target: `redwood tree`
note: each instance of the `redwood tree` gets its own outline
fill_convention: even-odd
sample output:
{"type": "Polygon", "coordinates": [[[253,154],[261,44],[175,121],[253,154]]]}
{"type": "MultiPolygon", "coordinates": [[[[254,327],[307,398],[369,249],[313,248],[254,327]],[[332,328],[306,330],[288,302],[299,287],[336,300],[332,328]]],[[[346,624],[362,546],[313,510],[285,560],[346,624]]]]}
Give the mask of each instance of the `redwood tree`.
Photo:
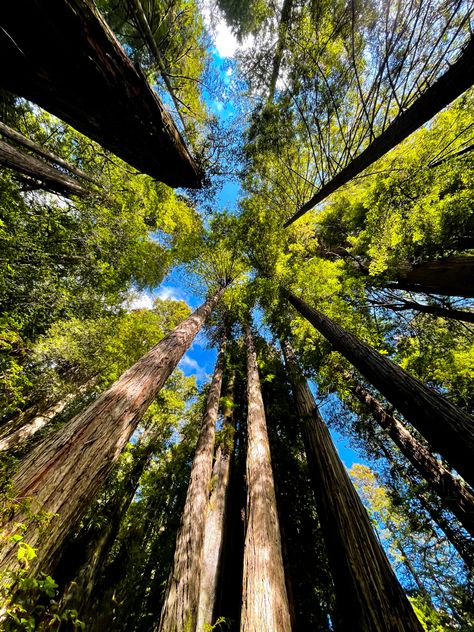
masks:
{"type": "Polygon", "coordinates": [[[247,421],[248,440],[246,473],[247,479],[247,507],[246,518],[247,522],[245,539],[244,556],[241,632],[289,632],[291,628],[288,600],[286,591],[279,525],[266,422],[257,364],[257,359],[250,327],[246,324],[248,414],[247,421]]]}
{"type": "Polygon", "coordinates": [[[235,375],[233,371],[227,379],[227,383],[224,393],[224,421],[223,426],[224,436],[223,440],[217,447],[213,469],[211,491],[207,509],[201,569],[197,630],[202,630],[214,623],[213,614],[216,606],[218,582],[222,561],[227,500],[230,475],[234,428],[233,413],[233,396],[235,375]]]}
{"type": "Polygon", "coordinates": [[[361,403],[368,407],[375,421],[384,429],[404,455],[412,464],[440,497],[443,503],[456,517],[466,530],[474,537],[474,495],[467,485],[455,476],[435,458],[427,448],[392,414],[385,410],[381,403],[359,382],[355,382],[350,385],[350,390],[361,403]]]}
{"type": "Polygon", "coordinates": [[[469,484],[474,485],[474,471],[472,467],[472,455],[474,451],[474,425],[472,417],[462,411],[436,392],[428,388],[421,382],[319,311],[310,306],[292,292],[284,288],[283,293],[300,314],[305,318],[332,344],[333,348],[341,353],[398,410],[426,439],[433,449],[449,462],[469,484]]]}
{"type": "Polygon", "coordinates": [[[158,630],[162,632],[180,632],[186,630],[192,631],[196,629],[198,611],[201,570],[201,560],[203,549],[206,515],[212,472],[212,466],[216,426],[225,360],[225,341],[223,339],[208,395],[200,433],[193,462],[186,500],[178,533],[173,563],[170,572],[158,630]]]}
{"type": "MultiPolygon", "coordinates": [[[[83,515],[147,409],[193,340],[224,291],[222,287],[129,369],[91,405],[52,435],[48,437],[21,462],[12,482],[12,488],[17,505],[16,511],[5,516],[3,527],[6,537],[17,533],[19,523],[26,525],[25,540],[30,546],[38,547],[37,557],[31,562],[29,569],[32,574],[40,568],[46,571],[54,567],[55,555],[70,530],[83,515]],[[46,529],[41,527],[34,513],[39,510],[51,518],[46,529]]],[[[0,554],[0,569],[5,570],[17,568],[16,544],[8,539],[0,554]]]]}
{"type": "Polygon", "coordinates": [[[379,541],[373,530],[367,513],[338,455],[327,428],[322,419],[308,384],[299,371],[295,357],[289,345],[283,344],[285,359],[293,385],[297,409],[302,421],[302,432],[315,495],[318,507],[318,513],[327,547],[327,551],[335,585],[337,606],[337,629],[358,632],[379,632],[383,630],[406,632],[421,632],[422,628],[390,565],[379,541]]]}

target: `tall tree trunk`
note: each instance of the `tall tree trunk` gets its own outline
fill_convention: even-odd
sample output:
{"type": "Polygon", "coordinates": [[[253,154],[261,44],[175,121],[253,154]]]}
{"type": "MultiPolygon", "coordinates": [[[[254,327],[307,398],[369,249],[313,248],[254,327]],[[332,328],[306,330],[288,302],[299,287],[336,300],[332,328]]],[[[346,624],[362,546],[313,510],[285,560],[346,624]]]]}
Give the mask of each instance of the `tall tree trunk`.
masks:
{"type": "Polygon", "coordinates": [[[474,495],[472,491],[440,463],[421,442],[417,440],[401,422],[393,415],[387,412],[379,401],[375,398],[359,382],[350,383],[350,390],[360,402],[369,408],[375,420],[380,426],[390,436],[402,453],[417,470],[439,496],[444,504],[456,517],[466,530],[474,537],[474,495]]]}
{"type": "MultiPolygon", "coordinates": [[[[12,482],[14,494],[19,501],[18,509],[3,526],[6,537],[16,532],[18,523],[26,524],[25,541],[33,547],[39,546],[38,555],[31,563],[29,572],[34,573],[40,566],[45,572],[52,567],[55,555],[70,530],[82,516],[108,474],[140,420],[191,343],[224,291],[223,287],[129,369],[106,391],[84,411],[71,420],[66,426],[47,438],[21,462],[12,482]],[[37,510],[55,515],[45,529],[41,529],[32,511],[37,510]],[[30,499],[30,512],[21,504],[22,499],[30,499]]],[[[0,551],[0,569],[5,570],[17,567],[15,543],[8,542],[0,551]]]]}
{"type": "Polygon", "coordinates": [[[149,50],[157,63],[160,73],[172,100],[183,127],[186,131],[186,125],[180,111],[180,103],[176,95],[166,70],[165,64],[154,37],[140,0],[127,0],[132,10],[132,15],[137,21],[138,30],[141,34],[149,50]]]}
{"type": "MultiPolygon", "coordinates": [[[[101,569],[118,534],[122,520],[134,497],[141,477],[150,459],[154,449],[154,440],[161,430],[155,427],[150,427],[143,434],[134,449],[139,452],[134,458],[135,462],[125,481],[124,488],[114,494],[103,510],[106,519],[99,528],[95,529],[91,536],[86,534],[85,553],[82,557],[82,562],[75,572],[70,568],[66,569],[68,576],[72,578],[63,595],[61,602],[62,610],[73,609],[84,615],[87,610],[101,569]]],[[[79,546],[84,545],[79,535],[78,541],[71,544],[73,559],[77,559],[77,551],[73,551],[79,546]]],[[[69,554],[65,562],[69,566],[71,562],[71,557],[69,554]]]]}
{"type": "Polygon", "coordinates": [[[229,434],[217,448],[212,475],[212,489],[209,500],[207,510],[201,568],[199,600],[197,624],[196,631],[202,631],[211,626],[214,622],[213,616],[216,604],[218,582],[222,559],[227,500],[233,445],[233,431],[234,427],[233,414],[233,399],[235,375],[233,371],[229,376],[224,394],[225,402],[223,427],[229,434]]]}
{"type": "Polygon", "coordinates": [[[100,186],[94,179],[94,178],[79,168],[60,157],[55,155],[33,141],[29,139],[19,132],[9,127],[0,121],[0,134],[5,137],[8,138],[39,155],[51,162],[64,168],[71,173],[78,177],[96,185],[100,186]]]}
{"type": "Polygon", "coordinates": [[[424,384],[326,316],[308,305],[292,292],[284,289],[283,293],[300,314],[304,317],[370,382],[426,439],[433,449],[449,462],[470,485],[474,487],[474,470],[472,466],[472,456],[474,452],[474,426],[472,418],[440,395],[428,388],[424,384]]]}
{"type": "Polygon", "coordinates": [[[59,171],[46,163],[20,151],[2,140],[0,140],[0,165],[6,167],[33,179],[39,187],[58,193],[65,196],[83,196],[87,195],[87,190],[78,182],[69,176],[59,171]]]}
{"type": "Polygon", "coordinates": [[[327,428],[321,417],[308,384],[299,371],[294,354],[288,344],[282,344],[288,370],[293,383],[297,409],[302,421],[302,432],[322,529],[335,585],[338,617],[337,629],[354,632],[379,632],[385,630],[404,632],[421,632],[422,628],[390,565],[378,539],[372,528],[368,515],[338,455],[327,428]]]}
{"type": "Polygon", "coordinates": [[[410,135],[474,84],[474,40],[471,38],[459,57],[439,79],[424,91],[418,99],[404,111],[400,112],[390,125],[377,137],[357,156],[319,189],[313,197],[307,202],[283,225],[288,226],[331,194],[367,168],[410,135]]]}
{"type": "Polygon", "coordinates": [[[430,314],[438,317],[471,323],[474,323],[474,311],[461,310],[453,308],[443,307],[439,305],[426,305],[415,301],[396,298],[402,302],[400,304],[390,302],[386,303],[378,302],[375,304],[381,307],[395,311],[395,312],[411,310],[430,314]]]}
{"type": "Polygon", "coordinates": [[[190,481],[180,527],[178,531],[173,563],[170,573],[159,625],[158,632],[194,632],[197,623],[202,556],[206,515],[211,480],[216,424],[218,413],[225,359],[225,338],[221,343],[219,354],[210,387],[200,433],[193,462],[190,481]]]}
{"type": "MultiPolygon", "coordinates": [[[[460,532],[460,528],[456,528],[453,520],[445,516],[440,508],[437,495],[435,501],[430,495],[432,490],[428,489],[426,494],[423,490],[417,492],[416,497],[422,507],[427,513],[433,522],[446,536],[453,546],[457,551],[469,569],[474,568],[474,541],[466,535],[460,532]]],[[[393,471],[404,481],[410,486],[416,489],[420,487],[420,482],[404,468],[393,460],[393,455],[384,442],[379,440],[378,444],[385,457],[390,464],[393,471]]]]}
{"type": "Polygon", "coordinates": [[[133,64],[93,2],[82,0],[17,0],[6,5],[0,16],[0,58],[3,62],[0,80],[1,87],[36,103],[115,154],[139,170],[173,187],[200,187],[202,178],[200,169],[188,150],[170,115],[138,66],[133,64]]]}
{"type": "Polygon", "coordinates": [[[247,350],[247,375],[248,411],[247,426],[248,438],[247,461],[247,522],[244,551],[243,588],[242,601],[241,632],[290,632],[291,628],[288,600],[286,591],[279,525],[268,437],[255,349],[249,324],[245,328],[245,335],[247,350]]]}
{"type": "Polygon", "coordinates": [[[422,293],[473,298],[474,294],[474,256],[454,256],[443,259],[423,262],[415,266],[395,282],[384,284],[389,288],[422,293]]]}
{"type": "Polygon", "coordinates": [[[24,443],[53,420],[58,415],[72,402],[85,393],[97,383],[97,376],[78,388],[73,392],[68,394],[59,401],[51,405],[43,412],[24,424],[22,416],[18,419],[12,421],[5,425],[0,434],[0,452],[13,449],[24,443]]]}

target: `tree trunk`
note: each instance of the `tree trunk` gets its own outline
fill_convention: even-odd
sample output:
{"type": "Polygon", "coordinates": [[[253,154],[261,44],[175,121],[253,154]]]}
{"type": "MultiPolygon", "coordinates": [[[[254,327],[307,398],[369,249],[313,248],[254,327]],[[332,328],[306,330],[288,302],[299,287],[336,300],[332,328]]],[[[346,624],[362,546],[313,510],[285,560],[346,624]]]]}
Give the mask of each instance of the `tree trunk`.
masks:
{"type": "Polygon", "coordinates": [[[180,104],[177,98],[165,67],[165,64],[152,32],[140,0],[129,0],[129,5],[132,10],[132,16],[136,18],[138,29],[142,36],[149,50],[152,54],[158,66],[160,73],[172,100],[179,118],[183,126],[184,130],[186,130],[185,122],[180,112],[180,104]]]}
{"type": "Polygon", "coordinates": [[[229,377],[225,391],[226,405],[224,411],[224,429],[231,433],[217,449],[212,475],[212,489],[207,510],[201,568],[201,572],[197,627],[198,632],[210,627],[214,622],[213,616],[216,604],[218,581],[221,567],[224,537],[224,528],[226,517],[226,510],[233,442],[232,434],[234,427],[232,402],[233,398],[235,376],[233,372],[229,377]]]}
{"type": "Polygon", "coordinates": [[[248,416],[247,423],[248,428],[247,473],[247,522],[244,551],[244,557],[241,632],[290,632],[291,627],[283,564],[280,533],[270,453],[263,401],[260,386],[256,354],[250,327],[246,324],[248,416]]]}
{"type": "Polygon", "coordinates": [[[283,226],[288,226],[331,194],[367,168],[414,132],[455,99],[474,84],[474,40],[470,39],[459,57],[439,79],[424,91],[418,99],[404,111],[400,112],[390,125],[377,137],[356,157],[317,191],[315,195],[298,210],[283,226]]]}
{"type": "Polygon", "coordinates": [[[40,430],[48,424],[67,407],[67,405],[75,400],[80,396],[86,393],[97,381],[97,376],[81,386],[75,391],[66,395],[64,398],[50,406],[45,411],[38,415],[28,422],[24,424],[22,416],[5,425],[0,434],[0,452],[10,450],[24,443],[40,430]]]}
{"type": "Polygon", "coordinates": [[[225,338],[221,343],[219,354],[208,395],[200,433],[193,462],[192,470],[180,527],[178,531],[173,562],[169,577],[158,630],[162,632],[193,632],[196,628],[198,610],[202,551],[203,553],[205,521],[211,481],[216,424],[218,413],[225,359],[225,338]]]}
{"type": "Polygon", "coordinates": [[[427,261],[415,266],[396,282],[384,284],[387,288],[416,292],[449,296],[456,296],[468,298],[474,298],[474,256],[454,256],[441,260],[427,261]]]}
{"type": "Polygon", "coordinates": [[[302,432],[322,529],[335,585],[338,621],[335,629],[354,632],[407,631],[421,632],[422,628],[390,565],[378,539],[372,528],[368,515],[338,455],[327,428],[322,419],[307,383],[300,373],[293,353],[288,344],[282,344],[288,370],[293,383],[297,409],[302,421],[302,432]]]}
{"type": "MultiPolygon", "coordinates": [[[[161,429],[151,427],[143,434],[135,448],[139,452],[134,458],[135,462],[131,470],[127,475],[124,487],[119,493],[115,493],[103,509],[106,519],[94,533],[86,539],[86,550],[79,568],[73,573],[71,568],[66,569],[69,577],[73,576],[63,595],[61,602],[62,610],[73,609],[83,615],[88,609],[95,586],[97,582],[97,578],[115,540],[119,531],[122,520],[134,497],[141,477],[152,455],[154,448],[154,439],[161,429]]],[[[82,544],[80,536],[76,542],[72,543],[72,554],[82,544]]],[[[70,566],[71,557],[67,556],[66,563],[70,566]]]]}
{"type": "Polygon", "coordinates": [[[411,310],[430,314],[438,317],[471,323],[474,323],[474,312],[452,308],[448,308],[437,305],[428,305],[405,299],[396,299],[401,301],[401,304],[393,303],[375,303],[383,308],[390,309],[396,312],[411,310]]]}
{"type": "Polygon", "coordinates": [[[374,419],[391,438],[403,454],[417,470],[439,496],[444,504],[456,517],[466,530],[474,537],[474,495],[471,490],[442,465],[429,451],[423,444],[419,442],[397,418],[386,411],[377,399],[372,396],[359,382],[350,385],[350,389],[359,401],[370,409],[374,419]]]}
{"type": "MultiPolygon", "coordinates": [[[[432,520],[446,536],[453,546],[457,551],[469,569],[474,568],[474,543],[472,538],[460,532],[460,528],[456,528],[453,520],[446,517],[439,506],[437,495],[435,503],[430,495],[432,489],[428,489],[426,494],[423,490],[416,493],[416,497],[423,509],[425,510],[432,520]]],[[[379,440],[378,444],[385,457],[390,464],[392,470],[396,472],[398,476],[410,486],[415,489],[419,488],[420,482],[408,472],[406,468],[402,468],[398,463],[394,462],[392,454],[385,444],[385,443],[379,440]]]]}
{"type": "MultiPolygon", "coordinates": [[[[33,547],[39,546],[38,555],[31,563],[29,572],[33,573],[40,567],[46,572],[52,567],[55,555],[70,530],[82,516],[105,479],[140,420],[191,343],[223,292],[223,287],[129,369],[106,391],[84,411],[71,420],[66,426],[47,438],[21,462],[12,482],[14,493],[19,502],[17,512],[3,525],[6,537],[16,533],[18,523],[26,524],[25,541],[33,547]],[[57,515],[52,517],[47,529],[41,528],[32,512],[37,510],[57,515]],[[21,504],[23,499],[30,499],[30,512],[21,504]]],[[[0,569],[5,570],[17,567],[15,543],[7,542],[0,554],[0,569]]]]}
{"type": "Polygon", "coordinates": [[[14,147],[1,140],[0,141],[0,164],[10,169],[34,179],[38,186],[47,190],[58,193],[65,196],[83,196],[87,195],[87,190],[82,187],[83,186],[67,175],[61,172],[42,161],[19,151],[14,147]]]}
{"type": "Polygon", "coordinates": [[[188,150],[171,117],[139,68],[132,63],[102,16],[90,0],[17,0],[4,6],[0,18],[0,56],[2,60],[1,87],[36,103],[115,154],[137,169],[173,187],[200,187],[202,178],[199,167],[188,150]]]}
{"type": "Polygon", "coordinates": [[[432,448],[450,463],[470,485],[474,487],[474,470],[472,466],[472,456],[474,452],[474,427],[472,418],[381,354],[317,310],[311,307],[290,291],[284,289],[283,293],[300,314],[304,317],[371,383],[426,439],[432,448]]]}
{"type": "Polygon", "coordinates": [[[17,131],[9,127],[0,121],[0,134],[5,137],[8,138],[48,160],[48,161],[60,166],[76,176],[98,186],[101,186],[92,177],[81,169],[63,159],[48,151],[36,143],[17,131]]]}

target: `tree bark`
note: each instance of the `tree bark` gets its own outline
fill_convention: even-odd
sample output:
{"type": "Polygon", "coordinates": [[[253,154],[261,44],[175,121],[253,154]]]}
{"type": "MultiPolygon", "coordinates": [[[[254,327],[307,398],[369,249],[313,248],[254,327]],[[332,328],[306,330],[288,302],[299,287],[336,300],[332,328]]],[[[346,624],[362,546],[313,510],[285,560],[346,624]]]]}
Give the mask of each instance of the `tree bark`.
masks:
{"type": "Polygon", "coordinates": [[[94,178],[79,168],[56,155],[48,151],[36,143],[17,131],[9,127],[0,121],[0,134],[5,137],[8,138],[48,160],[48,161],[60,166],[76,176],[98,186],[100,186],[94,179],[94,178]]]}
{"type": "Polygon", "coordinates": [[[350,390],[360,402],[369,408],[375,420],[388,434],[403,454],[417,470],[439,496],[444,504],[456,517],[466,530],[474,537],[474,495],[471,490],[458,479],[437,460],[423,444],[419,442],[395,416],[387,412],[378,400],[371,395],[360,383],[356,382],[350,385],[350,390]]]}
{"type": "Polygon", "coordinates": [[[378,390],[425,438],[433,449],[441,455],[470,485],[474,487],[474,471],[472,467],[472,456],[474,452],[474,426],[472,418],[381,354],[317,310],[311,307],[289,290],[283,289],[283,293],[300,314],[304,317],[378,390]]]}
{"type": "MultiPolygon", "coordinates": [[[[33,574],[40,566],[46,573],[53,565],[55,555],[70,530],[82,516],[108,474],[140,420],[191,343],[224,291],[223,287],[129,369],[106,391],[84,411],[71,420],[67,425],[46,439],[21,462],[12,482],[14,493],[19,502],[18,510],[3,525],[6,538],[16,532],[18,523],[26,524],[25,541],[33,547],[39,547],[37,556],[31,563],[29,571],[33,574]],[[38,510],[56,515],[51,518],[47,529],[41,529],[33,513],[38,510]],[[29,500],[30,512],[20,503],[25,499],[29,500]]],[[[0,569],[5,570],[17,567],[15,544],[8,541],[0,552],[0,569]]]]}
{"type": "Polygon", "coordinates": [[[202,175],[169,114],[138,66],[133,65],[109,27],[91,0],[17,0],[4,6],[0,19],[0,57],[2,61],[1,87],[36,103],[115,154],[137,169],[173,187],[201,187],[202,175]]]}
{"type": "Polygon", "coordinates": [[[474,298],[474,256],[454,256],[445,259],[423,262],[413,268],[395,282],[384,284],[389,288],[422,293],[474,298]]]}
{"type": "Polygon", "coordinates": [[[474,323],[474,312],[452,308],[448,308],[435,305],[428,305],[405,299],[396,299],[401,301],[401,304],[393,303],[376,303],[381,307],[393,310],[395,312],[411,310],[430,314],[438,317],[471,323],[474,323]]]}
{"type": "Polygon", "coordinates": [[[148,48],[154,57],[159,69],[160,73],[168,91],[175,107],[176,112],[182,123],[184,130],[186,130],[185,122],[180,112],[180,105],[170,81],[166,70],[164,61],[155,40],[140,0],[129,0],[129,4],[132,9],[132,15],[135,15],[138,25],[138,29],[142,34],[148,48]]]}
{"type": "Polygon", "coordinates": [[[87,392],[97,381],[97,376],[85,383],[73,392],[65,396],[64,398],[50,406],[43,412],[35,417],[27,423],[22,423],[22,417],[6,424],[0,434],[0,452],[10,450],[24,443],[40,430],[48,424],[68,406],[68,404],[87,392]]]}
{"type": "Polygon", "coordinates": [[[73,196],[83,196],[87,195],[87,191],[81,184],[42,161],[21,152],[14,147],[1,140],[0,141],[0,164],[19,173],[27,176],[37,182],[40,187],[45,189],[68,197],[73,196]]]}
{"type": "MultiPolygon", "coordinates": [[[[145,431],[134,449],[139,452],[125,482],[124,489],[114,494],[103,510],[106,520],[102,524],[100,528],[96,527],[95,532],[86,539],[86,550],[81,564],[74,574],[70,568],[66,569],[69,577],[73,577],[66,589],[61,600],[61,607],[63,611],[69,609],[75,610],[83,615],[90,605],[90,601],[96,585],[98,576],[119,532],[121,522],[135,495],[141,477],[151,458],[154,447],[154,439],[159,432],[158,428],[152,427],[145,431]]],[[[80,535],[77,542],[72,544],[73,550],[82,544],[80,535]]],[[[72,561],[68,555],[66,563],[72,561]]]]}
{"type": "MultiPolygon", "coordinates": [[[[427,489],[427,494],[423,490],[416,493],[416,498],[435,524],[443,531],[448,539],[459,554],[469,569],[474,568],[474,543],[472,538],[460,532],[460,528],[456,528],[453,520],[446,517],[442,512],[438,502],[438,497],[436,494],[434,503],[431,494],[431,489],[427,489]]],[[[402,480],[415,489],[419,487],[420,481],[399,464],[394,462],[392,454],[383,441],[378,440],[378,444],[385,457],[390,464],[391,468],[402,480]]]]}
{"type": "Polygon", "coordinates": [[[248,411],[247,426],[248,438],[247,461],[247,522],[244,551],[244,557],[241,632],[290,632],[291,628],[288,600],[286,591],[279,525],[269,444],[255,350],[250,327],[246,324],[245,333],[247,352],[247,377],[248,411]]]}
{"type": "Polygon", "coordinates": [[[211,480],[215,435],[225,360],[225,338],[221,343],[219,354],[208,395],[200,433],[193,462],[192,470],[180,527],[178,531],[173,562],[168,581],[166,593],[158,628],[159,632],[190,632],[195,631],[197,622],[201,573],[201,561],[203,549],[206,514],[211,480]]]}
{"type": "Polygon", "coordinates": [[[297,409],[302,421],[302,432],[320,520],[335,585],[338,621],[335,626],[338,630],[350,632],[411,631],[421,632],[422,628],[390,565],[379,541],[373,530],[367,513],[338,455],[327,428],[321,417],[308,384],[299,371],[294,354],[288,344],[282,344],[289,375],[293,383],[297,409]]]}
{"type": "MultiPolygon", "coordinates": [[[[207,508],[202,559],[197,625],[196,629],[199,632],[211,626],[214,622],[213,616],[216,604],[218,582],[222,561],[227,500],[230,475],[232,447],[234,442],[225,436],[224,443],[218,446],[212,473],[212,489],[207,508]]],[[[223,428],[232,433],[234,427],[232,402],[233,402],[234,381],[235,377],[233,372],[229,377],[224,394],[227,402],[224,411],[224,423],[223,428]]]]}
{"type": "Polygon", "coordinates": [[[356,157],[317,191],[315,195],[298,210],[283,226],[287,227],[300,217],[367,168],[401,142],[474,84],[474,40],[471,38],[459,57],[439,79],[424,91],[414,103],[396,117],[393,122],[356,157]]]}

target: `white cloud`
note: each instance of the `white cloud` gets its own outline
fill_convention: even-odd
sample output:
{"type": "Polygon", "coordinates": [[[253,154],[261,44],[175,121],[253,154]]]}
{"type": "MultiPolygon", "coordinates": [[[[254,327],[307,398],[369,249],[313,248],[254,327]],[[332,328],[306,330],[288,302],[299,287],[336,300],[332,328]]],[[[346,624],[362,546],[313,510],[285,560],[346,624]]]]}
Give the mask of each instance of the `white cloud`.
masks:
{"type": "Polygon", "coordinates": [[[149,294],[145,292],[136,293],[131,300],[127,302],[127,307],[129,310],[144,309],[152,309],[153,305],[153,297],[149,294]]]}
{"type": "Polygon", "coordinates": [[[192,358],[186,353],[181,360],[178,366],[186,376],[195,375],[198,382],[204,381],[208,379],[208,375],[205,370],[196,360],[192,358]]]}
{"type": "Polygon", "coordinates": [[[178,288],[171,286],[161,286],[156,294],[156,297],[162,300],[186,300],[183,296],[183,292],[178,288]]]}

